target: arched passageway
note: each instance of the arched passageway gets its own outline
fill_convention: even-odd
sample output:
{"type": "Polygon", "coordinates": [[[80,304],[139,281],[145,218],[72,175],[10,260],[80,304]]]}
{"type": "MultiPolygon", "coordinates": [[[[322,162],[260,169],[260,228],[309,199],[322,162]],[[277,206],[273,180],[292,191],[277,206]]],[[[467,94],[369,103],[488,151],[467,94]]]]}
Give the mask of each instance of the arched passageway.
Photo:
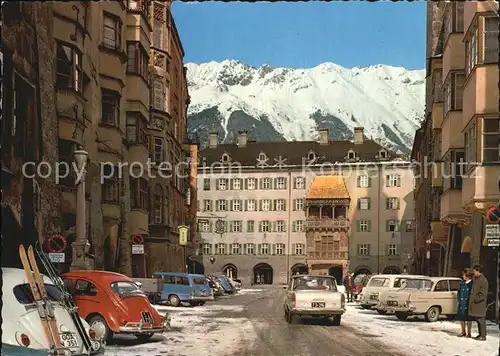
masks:
{"type": "Polygon", "coordinates": [[[205,275],[205,268],[201,262],[194,260],[193,259],[191,256],[186,262],[186,263],[188,267],[188,273],[195,274],[205,275]]]}
{"type": "Polygon", "coordinates": [[[303,274],[308,274],[308,269],[307,265],[300,263],[298,263],[291,267],[291,273],[292,275],[303,274]]]}
{"type": "Polygon", "coordinates": [[[400,268],[396,266],[386,266],[383,271],[382,274],[400,274],[401,272],[400,268]]]}
{"type": "Polygon", "coordinates": [[[229,278],[233,279],[237,279],[237,276],[238,274],[236,266],[232,264],[228,264],[224,266],[222,270],[225,275],[229,278]]]}
{"type": "Polygon", "coordinates": [[[338,285],[342,285],[343,283],[343,267],[341,266],[333,266],[328,269],[328,274],[331,276],[335,277],[336,281],[338,285]]]}
{"type": "Polygon", "coordinates": [[[259,263],[254,267],[253,272],[253,283],[256,284],[273,284],[273,269],[269,264],[265,263],[259,263]]]}
{"type": "Polygon", "coordinates": [[[355,277],[359,275],[370,275],[372,274],[371,270],[367,267],[359,267],[357,268],[356,268],[353,276],[355,277]]]}

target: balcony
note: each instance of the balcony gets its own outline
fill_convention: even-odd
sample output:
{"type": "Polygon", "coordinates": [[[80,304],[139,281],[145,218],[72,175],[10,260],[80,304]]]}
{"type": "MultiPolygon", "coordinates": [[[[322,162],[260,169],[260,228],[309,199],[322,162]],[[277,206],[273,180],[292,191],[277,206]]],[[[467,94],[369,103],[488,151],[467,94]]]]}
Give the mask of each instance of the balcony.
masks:
{"type": "Polygon", "coordinates": [[[314,252],[308,252],[307,257],[308,259],[319,260],[340,260],[347,259],[348,257],[348,253],[346,252],[341,252],[321,251],[316,252],[312,251],[314,252]]]}
{"type": "Polygon", "coordinates": [[[462,204],[462,193],[461,189],[449,189],[442,194],[441,199],[441,210],[440,219],[443,221],[453,221],[455,218],[464,216],[461,208],[462,204]]]}
{"type": "Polygon", "coordinates": [[[308,217],[305,224],[307,229],[328,229],[332,230],[337,229],[349,229],[350,225],[350,219],[332,219],[312,217],[308,217]]]}

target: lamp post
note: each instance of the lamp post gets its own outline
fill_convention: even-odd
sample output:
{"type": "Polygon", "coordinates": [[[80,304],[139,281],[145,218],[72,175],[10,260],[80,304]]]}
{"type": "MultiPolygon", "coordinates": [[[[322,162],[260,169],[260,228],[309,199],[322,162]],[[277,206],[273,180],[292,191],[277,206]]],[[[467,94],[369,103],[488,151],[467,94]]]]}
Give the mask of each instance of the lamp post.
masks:
{"type": "Polygon", "coordinates": [[[427,271],[427,275],[430,276],[431,274],[431,267],[430,265],[431,253],[430,249],[431,245],[431,240],[427,240],[426,242],[427,246],[425,258],[426,258],[427,271]]]}
{"type": "Polygon", "coordinates": [[[86,209],[85,182],[86,168],[88,157],[88,152],[82,149],[74,151],[74,158],[79,175],[75,183],[77,187],[76,208],[76,238],[72,245],[72,261],[70,269],[72,270],[88,270],[92,269],[88,256],[90,245],[87,239],[86,230],[86,209]]]}

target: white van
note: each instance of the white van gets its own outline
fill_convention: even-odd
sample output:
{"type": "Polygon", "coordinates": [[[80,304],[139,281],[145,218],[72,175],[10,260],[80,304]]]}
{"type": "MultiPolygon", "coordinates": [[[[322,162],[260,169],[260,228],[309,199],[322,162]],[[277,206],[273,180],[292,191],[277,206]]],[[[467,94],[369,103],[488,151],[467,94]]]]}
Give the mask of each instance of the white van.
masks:
{"type": "MultiPolygon", "coordinates": [[[[388,291],[400,289],[402,287],[401,282],[409,278],[427,277],[420,275],[396,274],[382,274],[378,275],[375,275],[371,277],[367,285],[363,289],[362,294],[360,300],[360,304],[362,308],[367,309],[375,309],[379,303],[379,293],[388,291]]],[[[381,314],[385,314],[388,312],[385,310],[376,310],[381,314]]]]}

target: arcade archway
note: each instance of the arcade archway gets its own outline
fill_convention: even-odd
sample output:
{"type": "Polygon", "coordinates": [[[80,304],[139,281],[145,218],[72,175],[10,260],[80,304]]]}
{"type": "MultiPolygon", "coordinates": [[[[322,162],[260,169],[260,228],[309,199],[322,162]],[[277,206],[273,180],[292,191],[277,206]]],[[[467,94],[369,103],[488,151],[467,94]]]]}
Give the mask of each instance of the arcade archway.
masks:
{"type": "Polygon", "coordinates": [[[188,258],[187,262],[186,260],[186,265],[187,263],[189,273],[193,274],[197,274],[204,275],[205,273],[205,268],[202,263],[192,258],[188,258]]]}
{"type": "Polygon", "coordinates": [[[359,275],[368,275],[372,274],[372,270],[371,272],[370,268],[364,266],[360,266],[356,268],[353,276],[355,277],[359,275]]]}
{"type": "Polygon", "coordinates": [[[229,278],[233,279],[237,279],[237,269],[235,265],[231,264],[228,264],[224,266],[222,270],[225,275],[229,278]]]}
{"type": "Polygon", "coordinates": [[[308,269],[307,265],[300,263],[296,263],[298,264],[293,265],[291,269],[291,273],[292,275],[303,274],[308,274],[308,269]]]}
{"type": "Polygon", "coordinates": [[[338,285],[342,285],[343,283],[343,267],[341,266],[333,266],[328,269],[328,274],[331,276],[335,277],[336,280],[338,285]]]}
{"type": "Polygon", "coordinates": [[[382,274],[401,274],[401,271],[399,267],[395,266],[386,266],[383,271],[382,274]]]}
{"type": "Polygon", "coordinates": [[[254,267],[253,272],[253,283],[256,284],[273,284],[273,269],[269,264],[265,263],[259,263],[254,267]]]}

